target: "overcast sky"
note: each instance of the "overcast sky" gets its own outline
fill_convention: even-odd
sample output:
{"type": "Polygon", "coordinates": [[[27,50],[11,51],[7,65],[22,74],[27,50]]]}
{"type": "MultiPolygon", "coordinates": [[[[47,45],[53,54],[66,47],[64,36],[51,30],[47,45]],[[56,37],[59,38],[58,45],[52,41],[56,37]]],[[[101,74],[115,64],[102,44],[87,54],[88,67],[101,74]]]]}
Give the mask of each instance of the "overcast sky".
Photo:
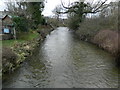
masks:
{"type": "MultiPolygon", "coordinates": [[[[45,6],[45,10],[44,8],[43,14],[46,16],[51,16],[52,15],[52,11],[55,7],[56,6],[61,4],[61,0],[45,0],[46,1],[45,6]]],[[[0,0],[0,11],[3,11],[6,7],[5,2],[4,4],[4,0],[0,0]]],[[[66,6],[67,4],[68,6],[69,1],[71,2],[69,3],[76,1],[77,1],[79,0],[62,0],[66,6]]],[[[112,1],[116,1],[114,0],[108,0],[108,2],[112,1]]],[[[96,1],[98,0],[93,0],[96,1]]],[[[87,0],[89,1],[91,0],[87,0]]],[[[10,0],[8,0],[8,1],[9,1],[10,0]]]]}
{"type": "MultiPolygon", "coordinates": [[[[43,13],[45,16],[49,16],[52,15],[52,11],[56,6],[61,4],[61,0],[47,0],[47,3],[45,5],[45,11],[44,9],[43,13]]],[[[62,0],[65,5],[68,5],[69,3],[69,1],[72,2],[77,1],[79,0],[66,0],[62,0]]]]}

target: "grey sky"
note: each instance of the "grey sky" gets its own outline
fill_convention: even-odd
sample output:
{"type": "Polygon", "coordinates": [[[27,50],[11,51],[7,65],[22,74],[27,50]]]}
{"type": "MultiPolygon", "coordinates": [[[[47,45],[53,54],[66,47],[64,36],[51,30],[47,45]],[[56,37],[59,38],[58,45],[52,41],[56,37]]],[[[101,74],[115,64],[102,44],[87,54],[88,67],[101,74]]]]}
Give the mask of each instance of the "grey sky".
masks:
{"type": "MultiPolygon", "coordinates": [[[[46,0],[44,12],[43,10],[43,14],[46,16],[51,16],[52,15],[52,11],[55,7],[56,5],[60,5],[61,4],[61,0],[50,0],[46,0]]],[[[6,7],[5,2],[4,4],[4,0],[0,0],[0,11],[3,11],[6,7]]],[[[71,2],[69,3],[76,1],[77,1],[79,0],[62,0],[66,6],[67,4],[68,6],[69,1],[71,2]]],[[[114,0],[108,0],[108,2],[112,1],[116,1],[114,0]]],[[[93,1],[97,1],[99,0],[95,0],[93,1]]],[[[91,0],[86,0],[89,1],[91,0]]],[[[10,0],[8,0],[8,1],[9,1],[10,0]]]]}
{"type": "MultiPolygon", "coordinates": [[[[46,16],[48,16],[52,15],[52,11],[55,7],[56,6],[61,4],[61,0],[47,0],[47,3],[45,5],[45,11],[44,9],[43,14],[46,16]]],[[[67,5],[69,2],[69,0],[62,0],[65,5],[67,5]]],[[[79,1],[77,0],[70,0],[70,2],[79,1]]]]}

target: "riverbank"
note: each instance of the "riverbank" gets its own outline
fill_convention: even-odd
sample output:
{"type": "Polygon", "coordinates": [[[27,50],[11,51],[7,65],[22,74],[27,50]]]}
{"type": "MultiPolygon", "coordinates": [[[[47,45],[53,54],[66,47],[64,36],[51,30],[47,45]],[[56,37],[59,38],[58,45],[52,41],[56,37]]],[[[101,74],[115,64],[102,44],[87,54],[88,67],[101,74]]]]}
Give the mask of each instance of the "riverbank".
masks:
{"type": "Polygon", "coordinates": [[[93,44],[97,45],[98,47],[110,53],[111,53],[111,55],[116,57],[116,59],[115,60],[119,67],[120,62],[119,58],[120,60],[120,51],[119,47],[120,41],[118,38],[119,38],[119,33],[117,31],[113,30],[99,30],[97,33],[92,36],[91,34],[84,34],[86,35],[82,34],[81,34],[76,31],[75,33],[79,39],[90,43],[93,44]]]}
{"type": "Polygon", "coordinates": [[[31,55],[32,55],[33,52],[45,38],[47,34],[48,34],[54,29],[50,27],[45,27],[41,29],[39,29],[36,31],[40,33],[37,35],[38,36],[28,41],[25,41],[21,43],[17,43],[17,42],[12,45],[9,47],[2,47],[2,74],[10,73],[12,72],[21,65],[21,63],[25,61],[25,59],[31,55]]]}

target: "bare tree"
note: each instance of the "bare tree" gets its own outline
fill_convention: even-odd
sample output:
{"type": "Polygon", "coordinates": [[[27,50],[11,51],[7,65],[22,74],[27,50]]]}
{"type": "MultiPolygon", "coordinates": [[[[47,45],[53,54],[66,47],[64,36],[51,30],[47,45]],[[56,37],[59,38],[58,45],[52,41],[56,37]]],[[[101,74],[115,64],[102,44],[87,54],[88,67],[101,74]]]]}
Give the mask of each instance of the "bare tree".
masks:
{"type": "Polygon", "coordinates": [[[9,14],[20,16],[25,16],[29,15],[27,12],[27,2],[25,2],[25,0],[21,1],[18,1],[20,2],[14,1],[15,2],[11,1],[4,3],[8,6],[7,7],[9,14]]]}
{"type": "Polygon", "coordinates": [[[61,15],[61,13],[57,13],[62,11],[62,6],[61,5],[57,5],[52,12],[54,13],[57,20],[59,21],[59,19],[61,15]]]}
{"type": "Polygon", "coordinates": [[[96,13],[101,11],[105,9],[107,7],[109,6],[104,4],[108,1],[107,0],[101,1],[103,0],[100,0],[96,2],[94,2],[94,0],[91,1],[91,3],[84,0],[81,0],[71,3],[68,7],[64,6],[63,2],[62,1],[62,0],[61,1],[62,6],[67,10],[64,12],[57,12],[59,13],[66,14],[64,13],[72,12],[76,13],[76,10],[80,10],[81,9],[82,10],[82,14],[92,13],[96,13]]]}

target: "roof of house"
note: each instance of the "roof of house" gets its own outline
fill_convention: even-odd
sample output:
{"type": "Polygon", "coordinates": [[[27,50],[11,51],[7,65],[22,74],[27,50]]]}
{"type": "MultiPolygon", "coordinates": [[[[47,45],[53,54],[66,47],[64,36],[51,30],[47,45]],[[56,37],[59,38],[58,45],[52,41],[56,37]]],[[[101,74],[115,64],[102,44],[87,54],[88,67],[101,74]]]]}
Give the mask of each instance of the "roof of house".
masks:
{"type": "Polygon", "coordinates": [[[9,18],[13,18],[12,17],[11,15],[5,15],[2,17],[2,21],[3,20],[8,16],[9,18]]]}

